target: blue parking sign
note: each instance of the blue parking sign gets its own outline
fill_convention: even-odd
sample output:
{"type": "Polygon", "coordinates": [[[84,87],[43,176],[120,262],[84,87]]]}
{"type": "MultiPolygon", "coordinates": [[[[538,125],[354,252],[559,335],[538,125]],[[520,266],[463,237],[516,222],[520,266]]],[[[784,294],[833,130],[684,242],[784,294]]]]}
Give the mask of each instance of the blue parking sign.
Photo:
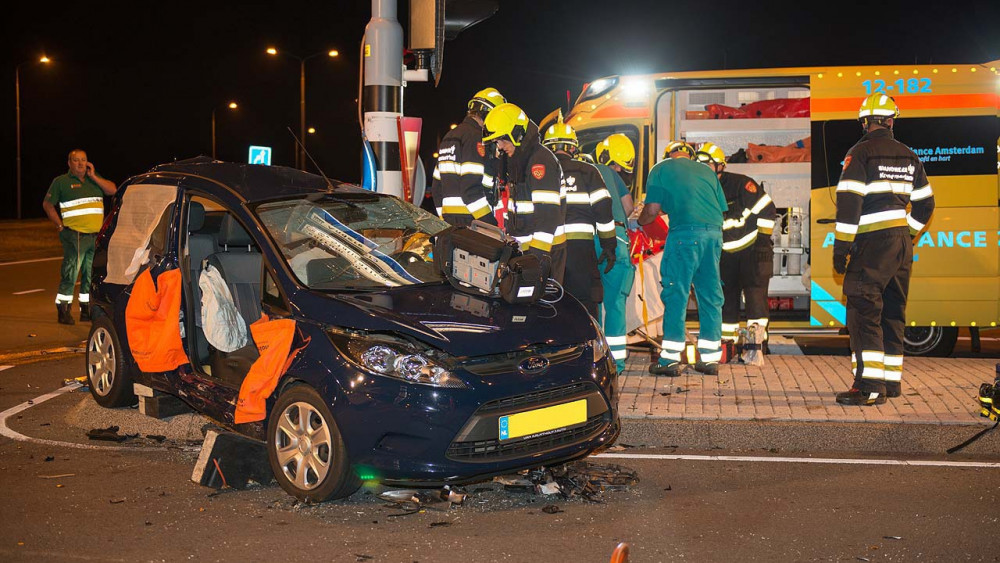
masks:
{"type": "Polygon", "coordinates": [[[271,165],[271,157],[272,151],[271,147],[257,146],[249,146],[249,155],[248,162],[251,164],[271,165]]]}

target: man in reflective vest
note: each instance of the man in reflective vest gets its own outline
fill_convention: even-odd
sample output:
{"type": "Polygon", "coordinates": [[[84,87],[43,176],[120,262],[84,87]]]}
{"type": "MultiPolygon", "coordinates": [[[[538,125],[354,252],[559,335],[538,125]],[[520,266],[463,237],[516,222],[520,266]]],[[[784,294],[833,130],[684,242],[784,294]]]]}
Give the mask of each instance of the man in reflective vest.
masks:
{"type": "Polygon", "coordinates": [[[91,267],[94,254],[96,235],[102,226],[104,217],[103,196],[116,194],[116,187],[114,183],[97,175],[93,164],[88,161],[84,150],[74,150],[69,153],[68,162],[69,171],[53,180],[43,202],[43,207],[49,219],[56,225],[64,253],[61,271],[61,279],[56,298],[59,323],[71,325],[75,324],[70,311],[73,299],[74,287],[79,275],[81,284],[79,296],[81,322],[90,321],[89,296],[91,277],[91,267]]]}
{"type": "Polygon", "coordinates": [[[658,363],[648,369],[653,375],[679,376],[683,368],[681,362],[686,343],[685,329],[686,311],[692,284],[697,298],[700,328],[697,347],[700,358],[694,366],[697,371],[710,375],[718,375],[718,363],[721,359],[721,311],[723,299],[719,268],[722,245],[722,231],[723,217],[728,208],[718,177],[706,167],[693,161],[694,150],[683,141],[674,141],[667,145],[665,158],[650,170],[646,184],[647,193],[638,223],[645,226],[657,220],[661,210],[668,216],[670,230],[664,249],[660,268],[662,289],[661,296],[664,305],[662,349],[658,363]]]}
{"type": "Polygon", "coordinates": [[[601,280],[604,288],[603,317],[596,317],[601,321],[607,342],[619,373],[625,371],[627,355],[627,319],[626,314],[627,300],[634,282],[635,270],[631,260],[627,230],[628,218],[633,210],[633,200],[622,174],[633,174],[635,155],[634,145],[628,137],[621,133],[611,135],[596,146],[596,165],[611,195],[612,212],[615,224],[616,248],[616,260],[612,269],[608,273],[601,269],[601,280]]]}
{"type": "Polygon", "coordinates": [[[863,101],[858,115],[866,135],[847,152],[836,192],[836,220],[833,265],[835,272],[844,275],[844,293],[847,299],[847,327],[850,334],[854,380],[851,389],[836,396],[839,404],[865,406],[884,403],[887,397],[900,397],[906,303],[913,258],[912,238],[918,235],[930,220],[934,207],[934,196],[921,161],[908,147],[894,139],[892,128],[900,112],[893,98],[876,92],[863,101]]]}
{"type": "Polygon", "coordinates": [[[769,310],[767,298],[769,281],[773,271],[773,242],[771,238],[775,222],[776,208],[771,198],[758,183],[748,176],[725,171],[725,155],[721,148],[712,143],[704,143],[695,155],[697,159],[716,171],[723,189],[728,207],[723,223],[723,241],[720,268],[724,297],[722,312],[722,340],[736,343],[739,327],[742,294],[746,304],[747,328],[756,323],[764,332],[760,341],[765,341],[769,317],[769,310]]]}
{"type": "Polygon", "coordinates": [[[605,296],[599,269],[609,273],[616,263],[616,240],[611,197],[600,173],[595,166],[573,158],[579,151],[579,144],[576,133],[571,126],[564,123],[560,112],[557,122],[548,127],[543,137],[543,145],[553,151],[559,161],[563,174],[566,209],[565,227],[567,262],[563,285],[566,290],[584,305],[592,317],[599,318],[599,307],[605,296]],[[594,243],[595,233],[600,241],[600,256],[595,252],[594,243]]]}
{"type": "Polygon", "coordinates": [[[504,97],[494,88],[487,88],[478,92],[468,103],[468,111],[464,120],[443,138],[437,152],[437,162],[433,171],[431,191],[439,216],[450,224],[458,226],[469,226],[474,219],[496,225],[492,205],[496,205],[496,200],[490,201],[494,187],[493,173],[490,169],[492,158],[488,158],[482,139],[482,124],[489,111],[498,105],[505,103],[504,97]]]}

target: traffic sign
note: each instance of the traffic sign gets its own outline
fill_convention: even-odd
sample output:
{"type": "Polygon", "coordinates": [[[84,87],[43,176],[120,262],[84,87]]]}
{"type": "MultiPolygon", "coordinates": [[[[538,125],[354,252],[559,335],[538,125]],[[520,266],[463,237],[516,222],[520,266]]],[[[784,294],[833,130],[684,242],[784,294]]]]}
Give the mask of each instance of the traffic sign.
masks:
{"type": "Polygon", "coordinates": [[[271,165],[272,147],[256,146],[249,146],[249,155],[248,162],[251,164],[271,165]]]}

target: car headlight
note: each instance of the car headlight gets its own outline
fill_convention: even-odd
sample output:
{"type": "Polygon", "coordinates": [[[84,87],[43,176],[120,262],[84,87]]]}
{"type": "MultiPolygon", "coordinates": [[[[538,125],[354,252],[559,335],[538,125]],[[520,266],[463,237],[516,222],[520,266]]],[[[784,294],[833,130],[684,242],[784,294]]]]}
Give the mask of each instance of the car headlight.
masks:
{"type": "Polygon", "coordinates": [[[597,336],[589,342],[593,352],[593,362],[597,363],[603,360],[609,353],[609,348],[606,342],[603,332],[595,319],[591,318],[593,327],[594,327],[597,336]]]}
{"type": "Polygon", "coordinates": [[[331,338],[338,349],[350,360],[366,371],[379,375],[390,377],[411,383],[447,388],[467,388],[465,383],[432,357],[433,351],[429,349],[421,350],[410,342],[389,337],[354,337],[347,335],[331,333],[331,338]]]}

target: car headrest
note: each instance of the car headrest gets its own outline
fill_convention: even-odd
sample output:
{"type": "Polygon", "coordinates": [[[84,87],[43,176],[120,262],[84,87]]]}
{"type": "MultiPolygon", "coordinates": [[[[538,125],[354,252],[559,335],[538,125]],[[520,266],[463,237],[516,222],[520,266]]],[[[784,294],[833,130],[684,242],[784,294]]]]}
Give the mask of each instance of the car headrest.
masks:
{"type": "Polygon", "coordinates": [[[219,245],[230,246],[249,246],[253,244],[252,238],[240,224],[231,214],[226,214],[222,220],[218,239],[219,245]]]}
{"type": "Polygon", "coordinates": [[[190,232],[199,231],[204,226],[205,212],[204,206],[200,203],[191,201],[189,205],[188,230],[190,232]]]}

